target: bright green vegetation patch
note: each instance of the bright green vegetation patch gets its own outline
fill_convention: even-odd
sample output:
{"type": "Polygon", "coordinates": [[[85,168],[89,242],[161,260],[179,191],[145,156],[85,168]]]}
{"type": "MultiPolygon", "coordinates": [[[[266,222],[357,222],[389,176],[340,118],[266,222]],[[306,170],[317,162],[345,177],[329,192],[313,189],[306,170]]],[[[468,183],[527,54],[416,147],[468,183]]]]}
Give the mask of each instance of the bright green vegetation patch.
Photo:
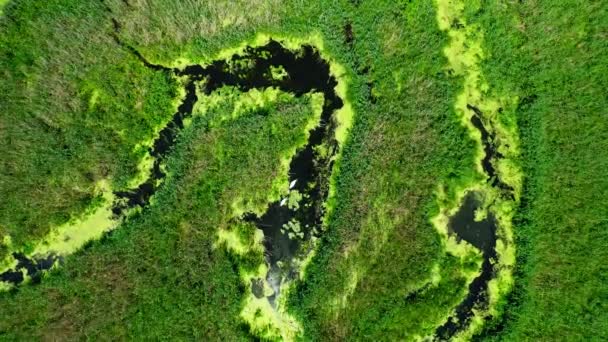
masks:
{"type": "MultiPolygon", "coordinates": [[[[199,88],[199,102],[163,166],[168,176],[147,208],[135,213],[113,231],[69,257],[37,283],[0,293],[0,340],[163,339],[246,341],[259,337],[310,340],[412,340],[431,336],[465,297],[470,280],[480,272],[480,253],[443,236],[430,221],[448,207],[455,208],[462,189],[479,183],[480,142],[462,115],[468,100],[490,113],[506,157],[497,172],[522,195],[515,212],[511,203],[494,209],[508,222],[514,214],[512,233],[517,247],[513,294],[491,299],[500,320],[487,323],[479,338],[502,340],[591,340],[608,338],[608,282],[606,278],[608,129],[605,124],[608,14],[602,2],[518,2],[462,1],[458,14],[471,29],[466,44],[451,44],[459,24],[438,25],[438,6],[434,1],[261,1],[140,1],[12,0],[0,16],[0,140],[3,145],[0,162],[0,258],[12,248],[30,251],[55,228],[64,227],[100,202],[99,185],[125,190],[140,178],[149,145],[173,115],[183,94],[181,80],[147,67],[115,38],[134,48],[151,62],[174,67],[225,58],[264,37],[275,37],[291,44],[312,43],[328,59],[336,77],[347,81],[336,92],[349,105],[337,116],[350,131],[339,131],[340,157],[335,163],[322,237],[278,311],[252,298],[251,275],[265,272],[260,230],[235,218],[248,211],[263,212],[268,203],[286,192],[286,165],[295,148],[302,145],[318,113],[320,100],[317,95],[294,96],[275,89],[241,91],[227,86],[207,97],[199,88]]],[[[511,259],[513,251],[502,246],[502,261],[511,259]]],[[[272,70],[273,77],[285,77],[282,70],[272,70]]],[[[500,237],[510,244],[509,229],[500,237]]]]}
{"type": "Polygon", "coordinates": [[[0,15],[2,15],[2,12],[5,5],[6,7],[6,3],[7,4],[9,0],[0,0],[0,15]]]}

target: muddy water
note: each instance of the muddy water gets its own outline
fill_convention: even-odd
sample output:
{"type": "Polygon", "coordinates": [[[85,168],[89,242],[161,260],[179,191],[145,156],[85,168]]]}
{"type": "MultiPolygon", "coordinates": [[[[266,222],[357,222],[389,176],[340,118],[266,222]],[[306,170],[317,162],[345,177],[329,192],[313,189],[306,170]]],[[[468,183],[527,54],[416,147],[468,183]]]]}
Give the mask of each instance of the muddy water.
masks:
{"type": "MultiPolygon", "coordinates": [[[[136,50],[116,39],[117,43],[130,51],[147,67],[157,71],[186,77],[185,97],[170,121],[160,132],[149,151],[155,159],[148,179],[133,189],[115,192],[117,200],[112,209],[115,220],[122,220],[130,208],[147,206],[166,175],[162,170],[161,166],[174,145],[180,132],[184,127],[183,121],[191,115],[197,99],[196,88],[208,95],[224,86],[233,86],[244,92],[256,88],[275,87],[298,96],[313,92],[320,92],[325,96],[320,120],[315,128],[310,131],[307,145],[298,151],[291,161],[289,175],[292,191],[298,191],[302,196],[295,209],[279,202],[269,204],[268,210],[260,217],[247,213],[242,219],[256,224],[265,234],[264,244],[270,269],[268,281],[275,286],[276,294],[285,270],[300,247],[301,243],[309,239],[318,231],[323,213],[323,202],[327,197],[328,179],[332,166],[330,159],[337,152],[337,143],[333,137],[335,125],[331,115],[344,104],[334,91],[337,81],[330,73],[329,65],[312,46],[304,45],[297,51],[288,50],[275,40],[261,47],[248,47],[241,55],[234,55],[226,60],[217,60],[205,66],[191,65],[181,70],[150,63],[136,50]],[[282,228],[290,221],[300,223],[299,237],[295,238],[282,228]],[[283,67],[287,76],[278,78],[273,76],[272,68],[283,67]],[[315,151],[315,147],[324,146],[330,152],[321,157],[315,151]],[[285,265],[280,270],[279,261],[285,265]]],[[[24,273],[39,282],[42,271],[50,269],[60,259],[53,255],[30,257],[16,253],[17,265],[14,269],[0,274],[0,280],[14,284],[23,283],[24,273]]],[[[253,292],[259,295],[259,282],[252,282],[253,292]]]]}

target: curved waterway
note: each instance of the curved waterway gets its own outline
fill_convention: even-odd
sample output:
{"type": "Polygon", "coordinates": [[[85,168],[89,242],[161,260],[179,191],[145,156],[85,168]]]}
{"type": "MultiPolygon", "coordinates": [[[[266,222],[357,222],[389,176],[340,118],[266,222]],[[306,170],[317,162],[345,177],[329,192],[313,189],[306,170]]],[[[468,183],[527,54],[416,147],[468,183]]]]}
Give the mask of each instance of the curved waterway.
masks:
{"type": "Polygon", "coordinates": [[[468,285],[468,292],[464,300],[456,307],[455,312],[445,323],[436,329],[435,334],[436,338],[440,340],[448,340],[454,336],[460,331],[468,326],[474,314],[473,308],[478,308],[487,309],[488,296],[487,289],[489,281],[494,277],[494,270],[491,262],[496,259],[496,231],[497,227],[495,218],[490,212],[484,220],[479,221],[475,221],[475,213],[480,207],[481,203],[477,197],[477,193],[471,192],[466,195],[462,205],[456,214],[450,218],[449,227],[450,231],[458,237],[458,239],[466,241],[481,251],[483,256],[483,260],[480,274],[468,285]]]}
{"type": "MultiPolygon", "coordinates": [[[[495,315],[496,303],[512,289],[512,271],[515,260],[515,248],[513,243],[512,220],[520,196],[522,177],[521,170],[516,161],[519,157],[519,144],[517,127],[506,123],[513,121],[510,113],[502,110],[511,106],[517,99],[495,94],[483,74],[482,62],[486,57],[483,48],[483,33],[479,26],[467,24],[465,9],[470,5],[464,0],[435,0],[438,28],[449,36],[449,42],[443,51],[448,63],[449,73],[463,80],[462,91],[455,100],[454,107],[456,113],[468,130],[472,139],[477,143],[479,153],[477,157],[478,171],[482,177],[478,180],[462,179],[459,187],[446,190],[456,192],[462,200],[459,207],[452,207],[451,201],[457,198],[442,198],[440,206],[441,214],[437,216],[436,226],[442,234],[449,234],[459,241],[465,241],[479,251],[483,258],[480,271],[470,283],[466,295],[442,325],[435,330],[434,340],[464,339],[471,338],[478,334],[483,324],[495,315]],[[486,213],[485,218],[476,220],[482,213],[486,213]]],[[[448,247],[448,253],[462,256],[457,248],[448,247]]],[[[439,188],[445,193],[445,188],[439,188]]]]}
{"type": "MultiPolygon", "coordinates": [[[[116,200],[112,207],[113,219],[117,222],[124,219],[131,208],[146,207],[166,176],[162,166],[175,143],[186,119],[191,116],[194,106],[198,100],[197,93],[208,95],[225,86],[232,86],[244,92],[254,89],[276,88],[298,97],[310,93],[322,93],[324,101],[319,122],[309,133],[306,145],[298,150],[289,163],[290,195],[270,204],[264,214],[247,213],[236,219],[252,223],[264,233],[263,242],[268,270],[265,279],[251,280],[251,292],[258,298],[266,298],[274,307],[282,283],[297,277],[297,268],[291,261],[300,254],[307,241],[320,234],[325,202],[328,196],[329,180],[333,166],[332,160],[338,152],[338,144],[335,137],[336,122],[332,115],[345,104],[335,91],[337,81],[330,71],[329,65],[312,45],[303,45],[297,50],[286,49],[280,42],[272,40],[262,46],[245,48],[242,53],[204,65],[190,65],[183,68],[171,68],[149,62],[135,49],[122,43],[116,36],[116,43],[131,51],[147,68],[185,78],[185,97],[170,121],[159,133],[148,153],[154,158],[149,178],[134,188],[114,192],[116,200]],[[265,282],[271,285],[273,291],[268,294],[264,289],[265,282]],[[280,77],[273,71],[278,69],[285,71],[280,77]],[[325,152],[319,154],[320,146],[325,152]]],[[[469,191],[458,211],[449,219],[448,227],[451,233],[482,251],[483,260],[480,274],[470,283],[466,297],[456,308],[453,315],[435,331],[435,338],[442,340],[450,339],[470,324],[475,308],[485,308],[488,302],[488,283],[496,274],[493,263],[496,259],[497,221],[491,211],[482,221],[475,221],[475,213],[482,205],[477,193],[469,191]]],[[[501,190],[501,197],[513,199],[513,187],[501,181],[494,166],[503,155],[496,149],[494,131],[486,128],[482,111],[474,104],[467,104],[467,109],[472,112],[470,119],[472,126],[479,131],[484,155],[481,164],[490,186],[501,190]]],[[[16,263],[12,269],[0,274],[0,281],[16,284],[23,282],[26,274],[35,282],[40,281],[42,273],[61,261],[61,257],[54,254],[30,257],[20,253],[13,253],[16,263]]],[[[115,29],[120,30],[119,24],[114,21],[115,29]]]]}
{"type": "MultiPolygon", "coordinates": [[[[307,51],[303,56],[305,63],[292,63],[295,72],[308,75],[298,83],[299,92],[322,92],[324,101],[319,122],[309,133],[308,141],[304,148],[300,149],[291,160],[288,174],[290,195],[270,204],[267,210],[259,217],[252,213],[245,214],[242,219],[253,223],[264,232],[264,243],[269,271],[266,279],[273,288],[273,293],[267,297],[273,306],[280,291],[280,284],[286,280],[293,279],[297,273],[297,268],[292,264],[292,260],[300,250],[300,247],[314,236],[318,236],[321,231],[322,219],[324,215],[324,203],[328,196],[329,180],[333,166],[333,159],[338,150],[338,143],[335,138],[335,120],[332,120],[332,115],[343,106],[343,102],[334,91],[338,81],[329,73],[329,65],[315,52],[307,51]],[[320,153],[315,150],[321,145],[327,153],[320,153]]],[[[254,285],[262,283],[258,281],[253,284],[254,295],[262,292],[254,285]]],[[[281,60],[290,59],[290,57],[280,54],[275,54],[281,60]]]]}
{"type": "MultiPolygon", "coordinates": [[[[293,156],[289,170],[290,193],[298,193],[298,199],[290,205],[285,204],[285,199],[270,204],[267,211],[259,217],[251,213],[246,214],[240,219],[253,223],[264,232],[264,244],[269,271],[267,281],[275,285],[274,294],[268,298],[273,303],[279,292],[277,278],[284,277],[284,271],[303,243],[319,233],[323,214],[323,204],[328,195],[329,179],[333,165],[332,160],[339,148],[335,136],[336,120],[331,116],[344,104],[334,89],[338,83],[330,71],[330,66],[311,45],[303,45],[297,50],[286,49],[279,41],[271,40],[265,45],[257,47],[248,47],[241,53],[224,60],[217,60],[205,65],[190,65],[182,69],[165,67],[148,62],[138,51],[116,39],[117,43],[131,51],[146,67],[185,78],[185,97],[170,121],[160,132],[148,152],[154,159],[149,178],[132,189],[114,192],[116,200],[112,206],[113,220],[117,222],[124,219],[128,211],[135,207],[146,207],[166,176],[162,165],[173,147],[186,119],[191,116],[195,104],[198,100],[197,92],[208,95],[225,86],[232,86],[244,92],[255,88],[262,89],[273,87],[293,94],[297,97],[310,93],[322,93],[324,100],[320,120],[309,133],[308,143],[293,156]],[[279,76],[272,71],[279,69],[285,72],[279,76]],[[322,146],[326,152],[321,154],[316,151],[322,146]]],[[[54,254],[30,257],[15,252],[16,266],[0,275],[0,280],[16,285],[24,281],[25,274],[36,282],[40,280],[42,273],[62,260],[54,254]]],[[[252,282],[252,293],[260,293],[255,285],[259,282],[252,282]]],[[[286,272],[290,278],[294,275],[294,270],[286,272]]]]}
{"type": "MultiPolygon", "coordinates": [[[[482,203],[480,199],[481,195],[473,191],[466,194],[460,208],[450,219],[448,225],[449,231],[456,236],[458,240],[464,240],[482,252],[483,260],[480,274],[469,284],[467,296],[456,308],[454,313],[446,322],[436,329],[435,336],[437,340],[449,340],[469,325],[475,313],[473,309],[488,309],[488,284],[495,276],[494,263],[497,259],[496,245],[497,239],[497,220],[491,211],[487,212],[487,217],[477,222],[475,213],[482,208],[482,203]]],[[[490,186],[500,189],[500,196],[509,199],[514,199],[514,189],[501,181],[494,166],[503,155],[497,151],[495,144],[496,136],[487,129],[483,121],[483,112],[469,103],[466,108],[472,112],[471,123],[479,132],[481,136],[481,142],[484,155],[481,161],[482,168],[488,179],[487,181],[490,186]]]]}

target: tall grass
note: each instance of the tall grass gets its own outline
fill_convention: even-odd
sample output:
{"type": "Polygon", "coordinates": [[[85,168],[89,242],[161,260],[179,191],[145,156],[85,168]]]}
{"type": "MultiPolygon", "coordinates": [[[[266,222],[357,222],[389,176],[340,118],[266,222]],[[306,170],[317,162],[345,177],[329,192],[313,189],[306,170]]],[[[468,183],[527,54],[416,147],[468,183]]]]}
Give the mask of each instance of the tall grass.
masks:
{"type": "MultiPolygon", "coordinates": [[[[113,39],[114,32],[153,62],[168,64],[209,59],[227,47],[236,47],[262,33],[284,37],[320,36],[324,51],[342,65],[350,85],[347,96],[355,111],[353,126],[344,147],[336,180],[336,201],[315,257],[289,299],[290,311],[303,322],[306,340],[409,340],[429,334],[448,315],[467,289],[461,271],[468,266],[446,256],[429,218],[437,210],[432,195],[438,183],[454,181],[474,166],[475,147],[451,106],[462,84],[444,69],[446,38],[437,26],[432,1],[127,1],[13,0],[0,18],[0,138],[4,147],[0,157],[0,236],[11,235],[13,245],[25,246],[84,209],[91,202],[95,181],[109,178],[118,189],[132,177],[149,141],[175,110],[178,82],[161,72],[150,71],[113,39]],[[351,24],[352,41],[345,42],[345,24],[351,24]]],[[[151,205],[108,236],[67,259],[65,266],[34,285],[0,295],[0,339],[162,339],[249,340],[251,336],[239,316],[245,291],[237,270],[245,261],[214,245],[216,230],[228,224],[231,200],[248,193],[265,191],[274,177],[278,151],[288,143],[308,107],[294,99],[271,108],[271,119],[252,116],[211,128],[203,117],[181,136],[167,166],[170,176],[151,205]]],[[[482,27],[488,57],[482,67],[492,90],[520,97],[518,115],[527,178],[516,230],[519,248],[517,288],[498,339],[589,340],[606,336],[606,229],[606,119],[606,8],[599,2],[557,4],[484,2],[467,8],[467,22],[482,27]]]]}
{"type": "Polygon", "coordinates": [[[607,311],[608,288],[606,267],[608,236],[606,209],[608,205],[608,178],[605,171],[608,166],[608,129],[606,117],[608,102],[605,93],[608,82],[604,76],[608,70],[607,50],[608,12],[605,4],[598,2],[563,1],[558,3],[528,2],[501,4],[486,2],[479,10],[468,13],[471,18],[484,28],[492,58],[485,63],[485,72],[493,86],[518,96],[520,100],[516,111],[522,136],[524,169],[526,177],[524,197],[515,231],[519,247],[516,291],[508,304],[508,312],[502,326],[488,331],[488,335],[499,334],[495,339],[514,340],[603,340],[608,338],[607,311]]]}

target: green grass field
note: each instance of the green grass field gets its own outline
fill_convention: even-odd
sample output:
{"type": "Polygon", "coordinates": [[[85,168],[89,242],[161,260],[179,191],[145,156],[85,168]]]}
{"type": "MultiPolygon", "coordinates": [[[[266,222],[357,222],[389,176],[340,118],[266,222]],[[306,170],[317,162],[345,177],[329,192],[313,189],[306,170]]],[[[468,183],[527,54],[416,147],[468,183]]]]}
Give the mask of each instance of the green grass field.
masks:
{"type": "Polygon", "coordinates": [[[374,0],[306,1],[0,0],[0,139],[4,147],[0,153],[0,341],[50,340],[367,341],[465,340],[520,341],[600,341],[608,339],[608,96],[608,6],[600,1],[486,1],[474,0],[396,1],[374,0]],[[466,198],[474,198],[474,209],[465,206],[466,198]],[[269,48],[276,41],[282,50],[269,48]]]}

